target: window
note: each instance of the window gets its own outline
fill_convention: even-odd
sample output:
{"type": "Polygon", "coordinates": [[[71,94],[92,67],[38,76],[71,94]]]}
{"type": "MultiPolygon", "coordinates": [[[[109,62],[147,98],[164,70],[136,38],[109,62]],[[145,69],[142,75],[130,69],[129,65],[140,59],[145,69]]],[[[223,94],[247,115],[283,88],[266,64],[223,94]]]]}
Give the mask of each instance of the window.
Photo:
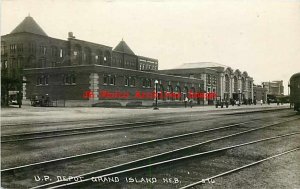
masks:
{"type": "Polygon", "coordinates": [[[11,46],[10,44],[10,53],[15,53],[17,48],[17,45],[16,44],[12,44],[11,46]]]}
{"type": "Polygon", "coordinates": [[[211,75],[208,74],[207,77],[207,83],[210,84],[211,84],[211,75]]]}
{"type": "Polygon", "coordinates": [[[131,77],[130,80],[130,86],[132,86],[132,87],[136,85],[135,78],[136,77],[131,77]]]}
{"type": "Polygon", "coordinates": [[[216,85],[217,81],[216,76],[213,76],[213,85],[216,85]]]}
{"type": "Polygon", "coordinates": [[[44,77],[44,84],[47,85],[48,85],[48,76],[46,77],[44,77]]]}
{"type": "Polygon", "coordinates": [[[17,47],[17,51],[19,52],[23,52],[23,44],[18,44],[17,47]]]}
{"type": "Polygon", "coordinates": [[[39,76],[37,79],[37,85],[42,85],[43,84],[42,80],[42,76],[39,76]]]}
{"type": "Polygon", "coordinates": [[[7,60],[4,60],[4,61],[3,65],[6,70],[7,67],[7,60]]]}
{"type": "Polygon", "coordinates": [[[58,52],[57,47],[52,47],[51,51],[52,53],[51,52],[52,56],[53,57],[57,57],[58,56],[58,52]]]}
{"type": "Polygon", "coordinates": [[[105,85],[109,85],[107,84],[111,85],[115,85],[116,83],[116,76],[114,75],[104,75],[103,80],[103,84],[105,85]]]}
{"type": "Polygon", "coordinates": [[[68,75],[63,75],[63,83],[66,85],[72,85],[76,84],[76,78],[75,74],[66,74],[68,75]]]}
{"type": "Polygon", "coordinates": [[[229,93],[230,85],[230,80],[228,75],[226,73],[225,78],[225,92],[229,93]]]}
{"type": "Polygon", "coordinates": [[[129,86],[129,78],[127,77],[125,77],[125,81],[123,82],[125,82],[125,86],[129,86]]]}
{"type": "Polygon", "coordinates": [[[37,85],[48,85],[49,83],[49,75],[40,75],[42,76],[38,76],[37,79],[37,85]]]}
{"type": "Polygon", "coordinates": [[[238,80],[236,76],[234,76],[234,92],[237,93],[238,91],[238,80]]]}
{"type": "Polygon", "coordinates": [[[40,54],[46,55],[47,50],[46,46],[42,45],[40,47],[40,54]]]}
{"type": "Polygon", "coordinates": [[[71,75],[71,82],[72,84],[76,84],[76,79],[75,75],[71,75]]]}
{"type": "Polygon", "coordinates": [[[63,56],[63,49],[60,49],[60,58],[64,57],[63,56]]]}
{"type": "Polygon", "coordinates": [[[44,68],[47,67],[46,62],[47,61],[43,58],[39,60],[39,66],[40,68],[44,68]]]}
{"type": "Polygon", "coordinates": [[[149,79],[143,79],[143,84],[142,82],[143,86],[142,84],[143,87],[150,88],[151,86],[151,80],[149,79]]]}
{"type": "Polygon", "coordinates": [[[108,84],[109,76],[108,75],[104,75],[103,80],[103,84],[107,85],[108,84]]]}
{"type": "Polygon", "coordinates": [[[35,47],[36,47],[34,42],[30,42],[32,43],[29,43],[29,51],[30,53],[34,53],[35,51],[35,47]]]}
{"type": "Polygon", "coordinates": [[[116,76],[115,78],[115,76],[110,76],[109,81],[110,86],[111,85],[115,85],[116,76]]]}

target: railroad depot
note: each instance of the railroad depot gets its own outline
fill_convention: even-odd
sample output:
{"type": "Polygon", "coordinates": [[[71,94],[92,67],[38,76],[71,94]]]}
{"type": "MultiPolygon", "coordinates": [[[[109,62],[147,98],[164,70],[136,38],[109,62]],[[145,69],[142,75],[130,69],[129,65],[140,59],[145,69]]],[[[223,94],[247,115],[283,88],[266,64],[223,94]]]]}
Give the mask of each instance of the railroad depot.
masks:
{"type": "MultiPolygon", "coordinates": [[[[147,95],[147,98],[137,98],[137,91],[142,94],[152,94],[157,86],[158,104],[171,105],[179,105],[188,97],[193,100],[193,104],[213,104],[218,100],[235,100],[244,103],[251,103],[253,99],[253,78],[249,76],[247,72],[242,72],[220,64],[207,62],[189,63],[175,69],[163,70],[158,70],[158,59],[136,55],[122,38],[115,48],[108,46],[78,39],[70,31],[67,40],[56,39],[48,36],[32,17],[28,16],[10,33],[1,37],[1,56],[2,70],[12,77],[22,77],[23,83],[21,88],[24,101],[47,99],[47,104],[55,102],[64,106],[89,106],[93,105],[104,106],[117,105],[121,106],[140,105],[151,106],[154,100],[152,95],[147,95]],[[100,95],[105,93],[109,94],[124,93],[126,98],[121,95],[100,95]]],[[[10,91],[18,91],[18,89],[10,89],[10,91]]]]}

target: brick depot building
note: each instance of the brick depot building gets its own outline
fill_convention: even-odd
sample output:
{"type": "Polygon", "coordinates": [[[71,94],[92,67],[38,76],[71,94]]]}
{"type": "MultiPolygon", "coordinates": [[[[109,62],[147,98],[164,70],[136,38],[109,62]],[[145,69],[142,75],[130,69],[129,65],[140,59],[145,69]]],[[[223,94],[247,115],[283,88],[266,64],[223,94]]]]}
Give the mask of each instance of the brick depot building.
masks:
{"type": "MultiPolygon", "coordinates": [[[[32,17],[28,16],[10,33],[1,37],[1,60],[2,68],[7,70],[13,76],[21,72],[26,83],[23,84],[23,100],[28,100],[36,96],[48,96],[52,100],[56,100],[63,101],[66,106],[89,106],[93,104],[99,104],[107,102],[118,103],[124,106],[133,103],[137,103],[145,105],[152,105],[153,101],[153,96],[147,95],[154,92],[154,81],[158,80],[159,103],[170,104],[175,104],[182,103],[182,101],[189,92],[200,93],[204,91],[204,83],[202,79],[182,76],[169,75],[158,72],[158,60],[156,59],[136,55],[123,40],[114,48],[104,45],[76,39],[70,31],[68,40],[57,39],[48,36],[32,17]]],[[[196,96],[193,96],[195,103],[200,103],[202,99],[196,96]]]]}
{"type": "MultiPolygon", "coordinates": [[[[216,93],[216,98],[223,99],[227,101],[233,100],[240,101],[245,104],[252,103],[254,98],[253,94],[253,78],[249,76],[246,71],[242,72],[238,69],[234,70],[230,67],[218,63],[210,62],[196,62],[194,63],[186,63],[174,69],[163,70],[159,70],[160,73],[169,74],[185,77],[193,78],[197,78],[203,80],[204,84],[203,89],[205,93],[216,93]]],[[[214,103],[214,99],[204,99],[204,103],[212,104],[214,103]]]]}

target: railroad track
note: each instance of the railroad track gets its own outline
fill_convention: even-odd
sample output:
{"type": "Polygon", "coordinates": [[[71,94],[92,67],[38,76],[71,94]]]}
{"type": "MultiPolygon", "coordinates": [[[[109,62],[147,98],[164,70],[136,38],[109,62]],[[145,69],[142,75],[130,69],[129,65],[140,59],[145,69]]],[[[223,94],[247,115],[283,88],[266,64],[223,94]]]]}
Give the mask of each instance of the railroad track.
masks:
{"type": "MultiPolygon", "coordinates": [[[[57,122],[58,121],[52,122],[44,122],[28,123],[8,124],[1,124],[1,127],[18,127],[29,126],[33,124],[37,126],[42,126],[46,124],[49,125],[62,125],[69,124],[88,123],[95,122],[97,123],[110,120],[115,120],[115,118],[105,118],[103,119],[98,119],[78,120],[69,120],[57,122]]],[[[248,109],[246,108],[240,108],[238,109],[228,109],[228,111],[232,111],[234,112],[226,113],[219,113],[222,115],[227,115],[233,114],[231,115],[238,114],[255,113],[266,112],[270,112],[283,110],[287,110],[290,108],[274,108],[258,110],[253,110],[240,112],[241,110],[248,109]]],[[[217,108],[216,110],[198,111],[193,111],[189,113],[192,114],[197,114],[207,112],[211,113],[212,112],[220,112],[217,108]]],[[[173,112],[171,113],[164,113],[164,115],[170,115],[172,116],[177,115],[181,116],[182,112],[173,112]]],[[[155,114],[155,118],[157,117],[155,114]]]]}
{"type": "MultiPolygon", "coordinates": [[[[201,121],[204,119],[193,119],[174,121],[167,120],[163,119],[164,120],[148,121],[143,121],[127,123],[123,123],[103,125],[89,126],[78,128],[61,129],[59,130],[44,131],[25,133],[6,135],[2,135],[1,138],[1,142],[2,144],[7,143],[22,142],[30,140],[46,139],[48,138],[61,137],[78,135],[98,133],[102,132],[115,131],[133,129],[135,128],[150,127],[158,126],[175,124],[184,123],[195,121],[201,121]]],[[[265,110],[257,111],[253,111],[253,113],[261,112],[261,111],[267,111],[265,110]]],[[[228,115],[233,115],[236,113],[231,113],[229,114],[225,114],[228,115]]],[[[273,111],[277,111],[272,109],[273,110],[266,110],[268,111],[266,112],[273,111]]],[[[241,112],[238,112],[237,115],[241,115],[241,112]]],[[[289,115],[287,116],[293,116],[293,114],[289,115]]]]}
{"type": "MultiPolygon", "coordinates": [[[[35,167],[38,167],[47,165],[64,161],[74,160],[78,158],[87,157],[93,155],[98,155],[107,152],[118,150],[122,150],[138,146],[160,142],[166,141],[178,138],[194,136],[198,134],[230,128],[239,126],[250,122],[245,122],[247,123],[242,123],[236,124],[210,129],[189,133],[179,135],[170,137],[162,138],[154,140],[123,146],[118,147],[84,154],[73,156],[58,159],[42,162],[31,164],[5,169],[1,171],[2,175],[17,171],[26,170],[27,168],[31,169],[35,167]]],[[[170,155],[180,154],[185,151],[194,147],[225,139],[236,136],[251,132],[270,127],[283,123],[287,121],[292,121],[300,118],[295,119],[291,119],[262,126],[228,135],[216,138],[199,143],[188,146],[174,150],[154,155],[144,158],[125,163],[106,168],[104,169],[81,175],[80,176],[89,177],[94,174],[101,174],[101,172],[111,172],[112,170],[119,169],[125,166],[126,167],[145,162],[149,162],[149,158],[153,162],[154,159],[158,159],[170,155]]],[[[55,183],[51,183],[44,185],[36,187],[38,188],[49,187],[54,186],[62,182],[56,182],[55,183]]],[[[298,134],[297,132],[293,134],[298,134]]]]}
{"type": "Polygon", "coordinates": [[[180,188],[181,189],[185,189],[194,187],[194,186],[207,183],[207,182],[220,177],[225,176],[229,174],[234,173],[239,171],[253,166],[258,164],[275,158],[281,156],[285,155],[289,153],[296,152],[294,151],[300,150],[300,147],[296,147],[298,148],[295,148],[285,151],[281,153],[276,154],[260,160],[244,165],[228,171],[223,172],[213,176],[207,177],[209,178],[202,179],[198,181],[185,186],[180,188]]]}
{"type": "Polygon", "coordinates": [[[117,124],[113,124],[101,126],[92,126],[77,128],[64,129],[48,131],[35,132],[25,133],[6,135],[2,135],[1,138],[1,143],[6,143],[21,142],[31,140],[45,139],[50,138],[61,137],[77,135],[90,134],[104,132],[115,131],[132,129],[137,128],[149,127],[162,126],[175,124],[184,123],[195,121],[206,121],[203,119],[189,119],[187,120],[177,120],[173,121],[167,120],[147,121],[141,122],[127,123],[117,124]]]}
{"type": "MultiPolygon", "coordinates": [[[[300,134],[300,132],[293,132],[286,134],[273,136],[252,141],[225,147],[211,150],[198,153],[190,154],[178,157],[166,158],[162,160],[158,159],[159,158],[167,153],[172,153],[175,151],[160,154],[122,164],[95,171],[77,176],[77,177],[86,178],[81,180],[73,181],[70,180],[66,181],[59,181],[46,184],[34,187],[31,189],[50,188],[48,189],[61,188],[66,188],[64,187],[70,188],[74,187],[75,188],[80,188],[89,182],[93,180],[97,180],[98,178],[109,177],[114,177],[126,173],[130,173],[135,171],[139,171],[151,167],[151,168],[180,161],[185,161],[192,158],[208,155],[210,155],[228,150],[262,142],[278,139],[284,138],[300,134]],[[151,159],[151,161],[148,160],[151,159]]],[[[238,168],[204,179],[205,180],[210,180],[239,170],[259,163],[278,156],[295,151],[300,149],[298,146],[297,148],[272,156],[238,168]]],[[[175,150],[178,152],[181,151],[181,153],[188,148],[195,147],[196,144],[185,148],[175,150]]],[[[203,180],[184,187],[191,187],[195,185],[199,184],[203,182],[203,180]]],[[[202,143],[196,145],[202,145],[202,143]]]]}

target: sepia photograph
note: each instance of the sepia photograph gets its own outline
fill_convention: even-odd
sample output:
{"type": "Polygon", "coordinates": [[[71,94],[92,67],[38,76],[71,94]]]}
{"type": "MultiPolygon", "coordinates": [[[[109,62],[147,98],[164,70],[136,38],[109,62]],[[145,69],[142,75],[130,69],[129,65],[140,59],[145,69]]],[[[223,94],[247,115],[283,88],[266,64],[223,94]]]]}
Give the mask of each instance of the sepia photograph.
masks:
{"type": "Polygon", "coordinates": [[[115,0],[0,0],[1,62],[1,189],[227,189],[295,189],[300,187],[300,1],[292,0],[115,0]]]}

